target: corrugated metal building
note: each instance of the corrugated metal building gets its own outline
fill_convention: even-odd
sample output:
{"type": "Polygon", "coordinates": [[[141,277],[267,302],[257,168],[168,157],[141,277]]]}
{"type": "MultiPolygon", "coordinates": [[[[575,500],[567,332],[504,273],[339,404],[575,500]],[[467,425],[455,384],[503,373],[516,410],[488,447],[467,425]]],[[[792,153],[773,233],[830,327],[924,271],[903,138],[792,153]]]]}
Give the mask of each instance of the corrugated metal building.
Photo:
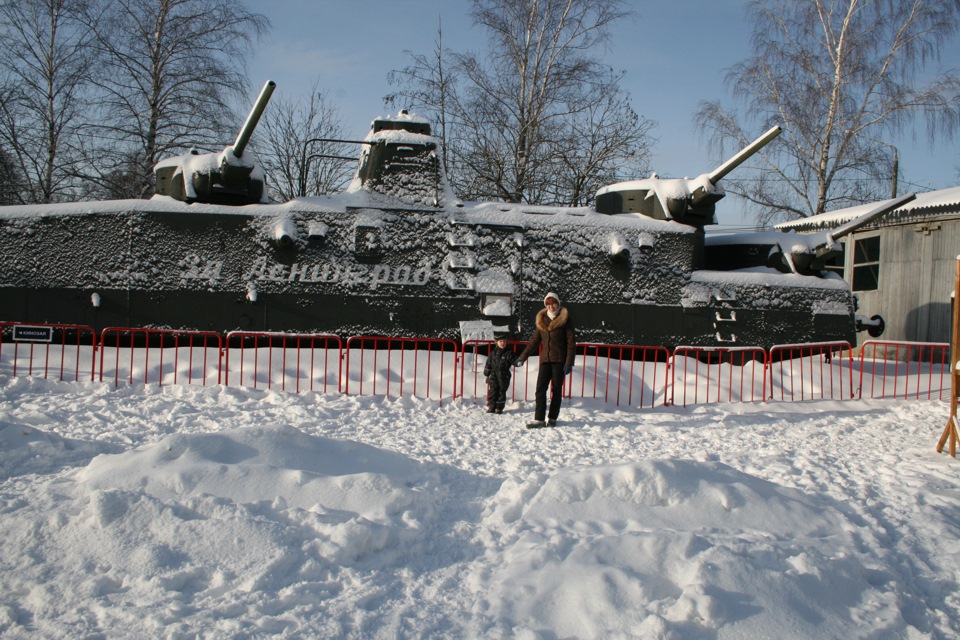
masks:
{"type": "MultiPolygon", "coordinates": [[[[951,294],[953,290],[957,258],[960,253],[960,187],[918,194],[914,201],[844,238],[844,256],[833,267],[853,288],[859,299],[859,314],[868,318],[874,315],[883,316],[886,327],[881,340],[928,342],[949,342],[951,337],[951,294]]],[[[780,231],[815,232],[834,228],[870,210],[878,203],[841,210],[776,226],[780,231]]]]}

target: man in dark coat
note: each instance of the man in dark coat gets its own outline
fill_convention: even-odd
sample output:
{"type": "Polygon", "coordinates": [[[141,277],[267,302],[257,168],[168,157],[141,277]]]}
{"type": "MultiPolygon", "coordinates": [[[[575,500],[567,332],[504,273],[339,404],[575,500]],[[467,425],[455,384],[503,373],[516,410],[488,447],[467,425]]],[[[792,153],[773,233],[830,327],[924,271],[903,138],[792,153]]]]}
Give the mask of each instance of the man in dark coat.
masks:
{"type": "Polygon", "coordinates": [[[539,428],[556,425],[562,398],[562,388],[563,378],[572,372],[575,355],[575,333],[572,319],[567,308],[560,306],[559,296],[553,292],[549,292],[544,299],[545,308],[537,314],[533,336],[517,359],[517,366],[522,365],[529,356],[539,347],[539,367],[536,390],[535,419],[527,424],[527,428],[539,428]],[[548,413],[546,405],[546,392],[548,384],[551,388],[551,397],[548,413]]]}
{"type": "Polygon", "coordinates": [[[484,373],[487,383],[487,412],[500,414],[505,407],[507,394],[512,376],[512,368],[515,362],[516,356],[512,348],[508,347],[507,340],[509,336],[505,334],[495,334],[495,343],[490,352],[484,367],[484,373]]]}

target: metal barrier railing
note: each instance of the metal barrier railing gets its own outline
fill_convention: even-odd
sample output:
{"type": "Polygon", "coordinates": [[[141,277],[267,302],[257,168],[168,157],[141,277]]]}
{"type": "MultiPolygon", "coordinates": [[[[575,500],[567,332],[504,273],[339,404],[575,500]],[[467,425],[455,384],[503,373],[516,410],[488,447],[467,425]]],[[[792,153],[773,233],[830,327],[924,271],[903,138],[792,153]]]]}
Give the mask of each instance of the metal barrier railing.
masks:
{"type": "MultiPolygon", "coordinates": [[[[538,350],[537,355],[531,355],[522,366],[516,369],[511,384],[510,400],[530,401],[535,399],[537,379],[539,374],[541,346],[538,350]]],[[[565,398],[570,397],[572,387],[568,382],[569,376],[564,376],[560,395],[565,398]]],[[[518,346],[522,349],[527,343],[521,341],[518,346]]]]}
{"type": "Polygon", "coordinates": [[[851,345],[846,341],[824,343],[784,345],[775,346],[770,349],[767,360],[767,369],[769,377],[769,399],[797,401],[835,399],[851,399],[856,397],[853,387],[853,361],[851,345]]]}
{"type": "MultiPolygon", "coordinates": [[[[494,340],[469,340],[464,342],[461,350],[460,387],[458,397],[471,399],[474,404],[486,400],[486,383],[482,376],[486,359],[494,344],[494,340]]],[[[530,357],[524,365],[513,369],[508,397],[508,401],[527,401],[534,398],[536,381],[539,364],[540,348],[537,355],[530,357]]],[[[527,343],[523,341],[507,341],[508,345],[518,356],[527,343]]],[[[565,378],[562,391],[563,397],[570,397],[570,387],[565,378]]]]}
{"type": "MultiPolygon", "coordinates": [[[[483,375],[484,365],[487,357],[495,342],[491,340],[468,340],[463,342],[461,350],[460,369],[459,379],[460,385],[457,396],[461,398],[469,398],[476,405],[478,400],[486,401],[486,385],[483,375]]],[[[517,381],[520,376],[522,367],[513,370],[508,400],[514,402],[517,398],[517,381]]],[[[526,343],[522,341],[507,341],[508,345],[517,355],[526,343]]]]}
{"type": "Polygon", "coordinates": [[[577,344],[577,359],[569,385],[571,392],[567,397],[600,398],[617,406],[636,406],[642,408],[668,405],[669,351],[663,347],[591,344],[577,344]]]}
{"type": "Polygon", "coordinates": [[[870,340],[862,345],[859,358],[860,376],[858,398],[880,399],[884,398],[929,399],[950,400],[950,345],[946,343],[928,343],[877,341],[870,340]]]}
{"type": "Polygon", "coordinates": [[[222,366],[222,337],[219,333],[200,331],[109,327],[102,330],[100,341],[99,381],[110,380],[109,371],[113,372],[113,385],[117,387],[122,379],[129,384],[141,379],[144,385],[154,382],[158,384],[206,384],[213,379],[220,385],[222,366]]]}
{"type": "Polygon", "coordinates": [[[767,354],[762,348],[748,347],[741,348],[677,347],[670,360],[670,404],[688,405],[688,395],[693,397],[691,404],[718,402],[753,402],[764,401],[767,377],[767,354]]]}
{"type": "Polygon", "coordinates": [[[23,375],[57,379],[63,381],[95,380],[96,371],[97,335],[92,327],[81,325],[34,323],[0,322],[0,371],[9,368],[12,376],[23,375]]]}
{"type": "MultiPolygon", "coordinates": [[[[461,346],[454,340],[365,336],[350,337],[345,346],[337,335],[231,332],[225,340],[215,332],[110,327],[97,334],[91,327],[76,325],[0,322],[0,372],[70,381],[91,380],[149,384],[221,384],[273,388],[283,390],[352,393],[360,395],[409,395],[442,401],[447,398],[485,399],[486,389],[480,378],[491,341],[467,341],[461,346]]],[[[594,398],[620,406],[648,407],[723,402],[736,402],[865,399],[918,399],[943,400],[950,397],[950,352],[947,343],[865,341],[855,362],[850,343],[838,342],[774,346],[768,353],[759,348],[677,347],[672,353],[662,347],[579,343],[573,374],[565,378],[563,394],[566,398],[594,398]]],[[[515,369],[508,398],[512,401],[530,401],[534,395],[537,359],[533,356],[524,367],[515,369]]],[[[526,343],[512,340],[514,351],[526,343]]]]}
{"type": "MultiPolygon", "coordinates": [[[[669,352],[666,348],[586,343],[579,343],[576,347],[575,365],[572,374],[564,378],[563,398],[598,398],[621,405],[643,408],[667,404],[667,373],[669,352]]],[[[474,404],[485,399],[486,390],[482,375],[486,357],[494,342],[489,340],[470,340],[463,343],[460,378],[461,382],[460,397],[471,399],[474,404]]],[[[539,366],[539,354],[530,357],[525,365],[516,369],[512,377],[508,397],[510,401],[529,401],[533,399],[539,366]]],[[[508,341],[508,345],[517,353],[526,343],[522,341],[508,341]]]]}
{"type": "Polygon", "coordinates": [[[332,389],[341,391],[343,347],[340,337],[328,334],[302,334],[234,331],[227,334],[223,376],[224,384],[272,389],[277,386],[283,391],[314,391],[326,393],[332,389]]]}
{"type": "Polygon", "coordinates": [[[405,387],[413,397],[436,398],[442,403],[446,393],[451,398],[455,398],[458,390],[457,367],[461,352],[458,342],[447,339],[401,338],[377,336],[353,336],[346,341],[346,363],[343,373],[342,389],[346,394],[391,396],[392,392],[403,396],[405,387]]]}

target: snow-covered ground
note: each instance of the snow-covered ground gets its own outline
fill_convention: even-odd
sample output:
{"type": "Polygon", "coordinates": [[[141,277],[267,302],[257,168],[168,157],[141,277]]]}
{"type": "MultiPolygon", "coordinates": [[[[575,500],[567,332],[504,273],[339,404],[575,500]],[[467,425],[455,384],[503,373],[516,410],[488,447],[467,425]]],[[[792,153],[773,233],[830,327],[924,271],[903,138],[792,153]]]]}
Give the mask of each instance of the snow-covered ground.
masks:
{"type": "Polygon", "coordinates": [[[581,399],[565,404],[558,429],[523,430],[531,405],[511,403],[505,415],[489,415],[470,402],[292,393],[224,387],[128,386],[0,377],[0,634],[4,638],[671,638],[956,638],[960,625],[960,461],[934,452],[950,408],[941,401],[862,401],[708,405],[637,411],[581,399]]]}

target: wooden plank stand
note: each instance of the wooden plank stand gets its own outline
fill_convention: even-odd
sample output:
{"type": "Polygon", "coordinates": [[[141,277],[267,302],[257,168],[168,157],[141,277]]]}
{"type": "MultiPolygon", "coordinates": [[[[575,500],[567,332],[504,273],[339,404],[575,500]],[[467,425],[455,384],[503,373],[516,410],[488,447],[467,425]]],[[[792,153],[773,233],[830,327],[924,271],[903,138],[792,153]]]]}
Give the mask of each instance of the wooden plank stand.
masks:
{"type": "Polygon", "coordinates": [[[950,415],[937,447],[937,452],[941,453],[949,440],[949,455],[955,458],[958,444],[958,420],[957,416],[958,404],[958,394],[960,394],[960,358],[958,354],[960,350],[960,302],[957,298],[960,293],[960,257],[958,255],[953,305],[953,326],[951,346],[951,363],[950,367],[951,389],[951,404],[950,415]]]}

